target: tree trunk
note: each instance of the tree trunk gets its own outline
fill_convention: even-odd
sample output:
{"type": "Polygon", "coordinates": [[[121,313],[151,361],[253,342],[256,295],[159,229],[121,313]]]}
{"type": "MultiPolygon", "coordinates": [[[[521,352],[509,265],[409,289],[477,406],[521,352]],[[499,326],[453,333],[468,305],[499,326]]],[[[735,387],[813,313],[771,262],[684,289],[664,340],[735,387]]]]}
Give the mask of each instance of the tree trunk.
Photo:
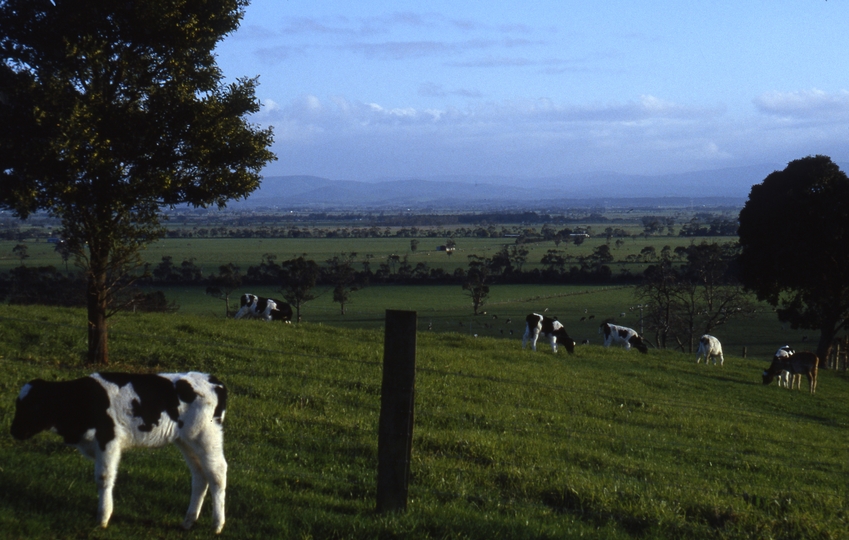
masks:
{"type": "Polygon", "coordinates": [[[819,340],[817,345],[816,354],[819,359],[819,367],[825,370],[828,366],[827,363],[833,344],[836,333],[835,328],[835,323],[831,321],[831,325],[827,323],[822,326],[819,340]]]}
{"type": "Polygon", "coordinates": [[[87,364],[108,365],[108,343],[106,313],[107,306],[105,285],[106,279],[105,271],[90,275],[87,294],[88,332],[88,345],[87,364]]]}

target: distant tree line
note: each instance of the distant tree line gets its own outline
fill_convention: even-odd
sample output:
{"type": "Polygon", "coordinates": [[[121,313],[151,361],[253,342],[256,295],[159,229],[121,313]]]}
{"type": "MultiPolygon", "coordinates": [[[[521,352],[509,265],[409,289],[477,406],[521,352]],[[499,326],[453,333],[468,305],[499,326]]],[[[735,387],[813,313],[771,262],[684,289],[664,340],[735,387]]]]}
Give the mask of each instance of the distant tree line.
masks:
{"type": "MultiPolygon", "coordinates": [[[[541,221],[536,221],[515,225],[485,225],[448,227],[442,226],[415,226],[393,227],[388,225],[350,226],[337,226],[333,227],[290,225],[210,226],[182,227],[168,229],[165,236],[169,238],[405,238],[516,238],[517,243],[566,239],[573,233],[592,231],[592,226],[570,228],[566,227],[560,228],[553,223],[544,223],[539,227],[532,225],[541,221]]],[[[737,232],[737,221],[716,216],[697,216],[680,226],[677,235],[689,237],[702,236],[735,236],[737,232]]],[[[625,238],[635,236],[658,236],[666,230],[666,236],[675,236],[674,230],[676,223],[674,218],[657,218],[649,216],[643,220],[643,230],[635,235],[620,227],[606,227],[603,236],[625,238]]]]}
{"type": "MultiPolygon", "coordinates": [[[[159,286],[206,286],[207,293],[228,302],[232,293],[243,287],[274,288],[299,311],[302,304],[312,299],[312,288],[323,287],[331,292],[343,315],[354,292],[371,284],[449,284],[461,286],[472,299],[476,311],[484,304],[491,284],[562,284],[641,283],[652,276],[652,266],[642,275],[620,269],[616,274],[611,267],[616,261],[609,244],[602,244],[586,255],[573,256],[562,246],[547,250],[535,268],[526,268],[529,252],[524,243],[504,244],[492,257],[469,255],[467,264],[450,271],[421,262],[411,263],[408,255],[390,255],[380,260],[369,254],[343,253],[319,263],[303,256],[281,261],[272,253],[263,254],[257,264],[242,268],[232,263],[221,266],[212,272],[199,266],[193,257],[177,261],[171,256],[163,256],[158,264],[146,264],[138,273],[127,276],[110,310],[170,311],[177,307],[167,302],[162,293],[140,293],[138,285],[150,289],[159,286]]],[[[0,276],[0,298],[15,304],[43,304],[69,306],[85,305],[85,280],[80,273],[60,270],[53,266],[26,267],[26,245],[18,245],[16,253],[21,265],[0,276]]],[[[628,261],[647,263],[681,264],[691,256],[695,246],[672,249],[666,246],[658,253],[654,247],[647,247],[637,256],[629,256],[628,261]]],[[[721,251],[723,260],[730,260],[734,253],[721,251]]],[[[411,252],[416,249],[416,238],[411,243],[411,252]]]]}

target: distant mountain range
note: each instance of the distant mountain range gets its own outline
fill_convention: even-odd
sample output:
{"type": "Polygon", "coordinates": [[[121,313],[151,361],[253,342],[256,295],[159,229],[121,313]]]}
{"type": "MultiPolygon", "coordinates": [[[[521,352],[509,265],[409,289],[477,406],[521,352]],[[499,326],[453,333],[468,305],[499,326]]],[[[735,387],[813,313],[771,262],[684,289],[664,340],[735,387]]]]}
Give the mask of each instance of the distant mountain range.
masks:
{"type": "Polygon", "coordinates": [[[653,176],[608,173],[578,174],[547,178],[524,179],[501,177],[448,176],[423,179],[407,178],[383,179],[372,182],[327,179],[313,176],[265,176],[259,189],[246,200],[229,204],[231,208],[273,207],[281,210],[310,209],[318,211],[375,210],[437,210],[550,209],[589,206],[742,206],[748,197],[752,185],[759,183],[772,171],[784,169],[781,165],[764,164],[737,168],[653,176]]]}

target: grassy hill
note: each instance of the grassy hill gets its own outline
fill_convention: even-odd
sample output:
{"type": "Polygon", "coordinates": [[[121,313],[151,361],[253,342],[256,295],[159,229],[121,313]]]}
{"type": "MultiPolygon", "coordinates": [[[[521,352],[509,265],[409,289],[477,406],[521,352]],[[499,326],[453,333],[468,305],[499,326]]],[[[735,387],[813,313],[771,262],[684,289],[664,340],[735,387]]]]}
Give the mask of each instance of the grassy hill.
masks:
{"type": "MultiPolygon", "coordinates": [[[[305,323],[285,326],[180,313],[167,315],[125,314],[111,320],[111,369],[149,372],[197,370],[215,373],[231,390],[225,437],[229,466],[226,538],[252,538],[845,538],[847,529],[847,428],[849,424],[849,383],[844,373],[821,371],[817,395],[760,384],[764,362],[727,354],[725,367],[696,365],[690,355],[652,349],[648,355],[591,345],[578,347],[575,354],[521,351],[518,342],[456,333],[418,333],[416,412],[408,512],[381,516],[375,512],[378,422],[384,333],[376,329],[338,328],[305,323]]],[[[0,538],[193,538],[210,536],[209,506],[191,533],[178,529],[189,500],[189,473],[176,448],[131,451],[124,454],[115,493],[115,511],[109,529],[97,530],[93,465],[49,433],[21,443],[7,435],[20,386],[32,378],[68,379],[92,372],[80,363],[85,351],[85,315],[79,310],[0,306],[0,480],[0,538]]]]}

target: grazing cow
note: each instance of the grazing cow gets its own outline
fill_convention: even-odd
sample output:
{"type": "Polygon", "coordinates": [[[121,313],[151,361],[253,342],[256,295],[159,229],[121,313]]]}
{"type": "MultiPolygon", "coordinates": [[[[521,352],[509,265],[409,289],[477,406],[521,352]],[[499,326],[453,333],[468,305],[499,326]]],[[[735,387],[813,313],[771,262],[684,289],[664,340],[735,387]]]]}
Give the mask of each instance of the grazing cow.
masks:
{"type": "Polygon", "coordinates": [[[629,350],[632,346],[638,349],[641,353],[646,354],[648,351],[647,346],[643,343],[642,339],[636,331],[630,328],[615,325],[608,323],[603,323],[598,330],[604,335],[604,347],[609,347],[612,343],[624,345],[625,350],[629,350]]]}
{"type": "MultiPolygon", "coordinates": [[[[777,376],[777,382],[779,389],[781,386],[792,390],[792,385],[791,376],[790,372],[784,368],[777,376]]],[[[774,358],[779,358],[786,359],[796,353],[788,344],[779,348],[775,353],[774,358]]]]}
{"type": "Polygon", "coordinates": [[[697,364],[700,363],[702,356],[704,356],[706,364],[708,364],[712,356],[714,365],[716,365],[716,357],[718,356],[720,360],[720,366],[724,365],[724,359],[720,341],[716,337],[706,334],[699,339],[699,346],[697,354],[697,364]]]}
{"type": "Polygon", "coordinates": [[[95,479],[99,493],[98,520],[101,527],[107,527],[113,508],[113,491],[122,450],[133,447],[160,447],[172,442],[180,449],[191,471],[192,479],[191,501],[182,526],[187,530],[197,520],[207,489],[212,496],[214,532],[220,533],[225,523],[225,499],[227,464],[223,452],[223,423],[228,392],[221,382],[213,376],[196,372],[160,375],[104,372],[73,380],[52,382],[36,379],[24,385],[16,401],[16,412],[10,429],[14,439],[25,440],[48,429],[63,437],[65,444],[73,445],[86,457],[95,460],[95,479]]]}
{"type": "Polygon", "coordinates": [[[773,379],[778,376],[784,371],[787,371],[792,379],[790,385],[790,389],[801,386],[801,375],[804,374],[808,377],[810,394],[814,394],[816,390],[816,386],[819,360],[815,353],[806,351],[802,351],[797,353],[780,356],[777,352],[769,368],[763,372],[762,376],[764,385],[770,384],[773,379]]]}
{"type": "Polygon", "coordinates": [[[265,298],[250,294],[245,294],[240,297],[240,308],[234,316],[235,319],[239,319],[246,315],[250,318],[261,318],[266,321],[277,320],[290,323],[293,315],[293,311],[290,304],[269,298],[265,298]]]}
{"type": "Polygon", "coordinates": [[[556,319],[534,313],[530,314],[526,317],[526,330],[523,336],[522,347],[524,349],[528,340],[531,340],[532,351],[536,351],[536,346],[539,335],[542,334],[549,338],[553,352],[557,353],[557,344],[562,343],[570,354],[574,352],[575,342],[568,334],[562,324],[556,319]]]}

